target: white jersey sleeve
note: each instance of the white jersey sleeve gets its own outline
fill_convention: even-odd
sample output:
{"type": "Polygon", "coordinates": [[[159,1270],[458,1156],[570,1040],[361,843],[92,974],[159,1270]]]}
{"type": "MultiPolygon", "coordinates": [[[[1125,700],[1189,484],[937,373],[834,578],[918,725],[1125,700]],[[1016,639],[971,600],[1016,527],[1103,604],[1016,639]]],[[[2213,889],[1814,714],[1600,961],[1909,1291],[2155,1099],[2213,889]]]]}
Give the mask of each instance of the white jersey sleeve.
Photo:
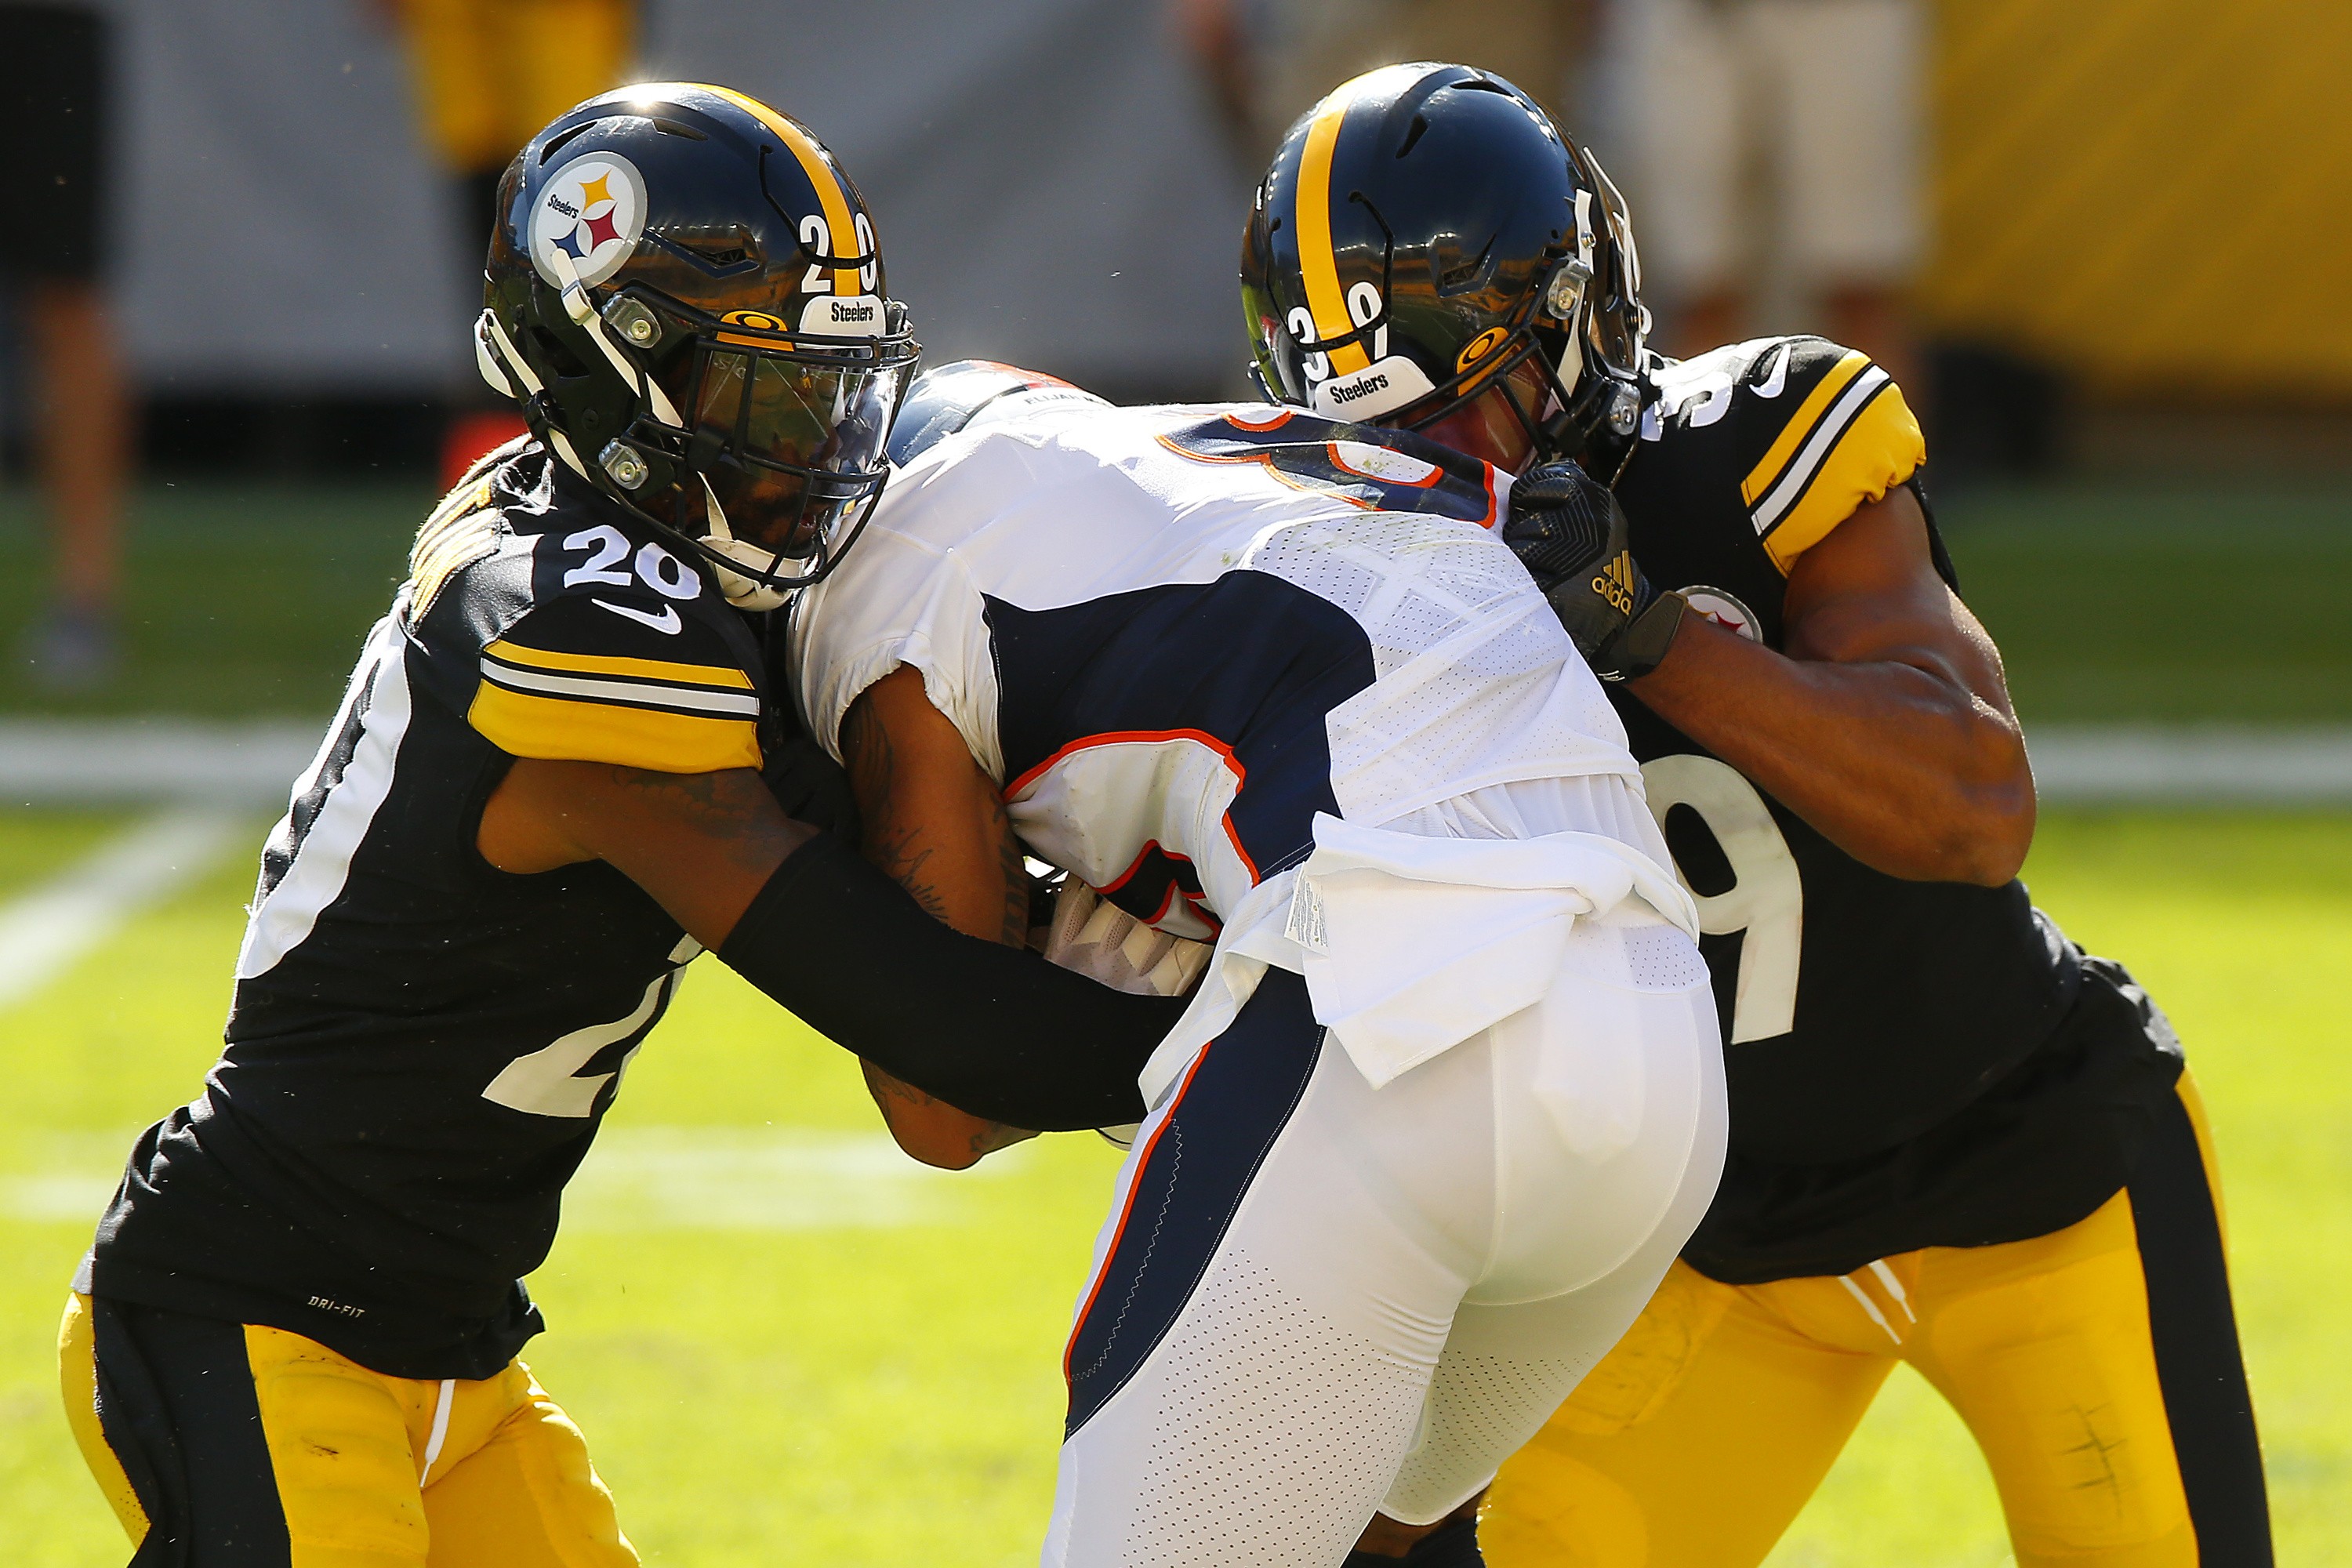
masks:
{"type": "Polygon", "coordinates": [[[832,575],[802,595],[793,611],[791,645],[803,712],[810,734],[838,760],[840,723],[852,703],[871,685],[904,664],[921,672],[929,701],[954,723],[978,763],[1002,783],[1003,761],[997,731],[998,690],[982,595],[961,555],[952,549],[882,524],[870,525],[832,575]]]}

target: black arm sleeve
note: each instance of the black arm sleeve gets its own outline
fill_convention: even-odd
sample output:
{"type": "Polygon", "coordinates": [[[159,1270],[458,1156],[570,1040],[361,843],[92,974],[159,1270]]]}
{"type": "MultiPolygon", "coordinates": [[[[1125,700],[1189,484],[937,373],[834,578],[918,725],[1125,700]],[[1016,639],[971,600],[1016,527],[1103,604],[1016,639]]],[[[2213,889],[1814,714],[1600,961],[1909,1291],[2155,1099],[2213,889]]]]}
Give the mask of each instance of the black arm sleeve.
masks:
{"type": "Polygon", "coordinates": [[[1065,1131],[1134,1122],[1145,1113],[1136,1081],[1145,1061],[1185,1010],[1183,999],[1127,994],[1056,966],[1033,952],[957,933],[923,910],[902,889],[831,835],[820,834],[788,857],[754,899],[719,952],[720,960],[824,1036],[908,1083],[973,1115],[1026,1129],[1065,1131]]]}

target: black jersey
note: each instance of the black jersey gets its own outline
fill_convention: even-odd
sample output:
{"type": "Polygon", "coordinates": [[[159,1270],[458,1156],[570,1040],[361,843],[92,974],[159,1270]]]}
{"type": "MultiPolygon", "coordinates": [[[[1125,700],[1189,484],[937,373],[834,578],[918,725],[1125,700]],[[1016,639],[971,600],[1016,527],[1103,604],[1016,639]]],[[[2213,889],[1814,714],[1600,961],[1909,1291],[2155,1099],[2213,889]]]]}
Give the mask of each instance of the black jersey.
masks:
{"type": "Polygon", "coordinates": [[[222,1056],[196,1100],[145,1133],[97,1237],[89,1285],[112,1297],[299,1331],[393,1376],[489,1376],[541,1324],[519,1280],[544,1258],[555,1233],[561,1189],[583,1157],[629,1062],[698,948],[644,890],[602,862],[523,877],[497,871],[475,847],[483,805],[515,756],[606,762],[678,773],[760,765],[764,658],[758,636],[700,573],[527,442],[458,487],[425,523],[390,613],[371,633],[339,712],[264,850],[222,1056]]]}
{"type": "MultiPolygon", "coordinates": [[[[2084,1008],[2113,1021],[2130,1010],[2084,1003],[2082,959],[2015,880],[2001,888],[1898,879],[1864,866],[1621,687],[1611,689],[1682,875],[1696,894],[1725,1030],[1733,1148],[1720,1197],[1685,1256],[1717,1279],[1745,1280],[1835,1271],[1918,1246],[2017,1239],[2078,1219],[2121,1185],[2130,1152],[2113,1137],[2083,1139],[2068,1171],[2035,1173],[2039,1197],[1989,1218],[1950,1160],[1922,1165],[1921,1140],[1947,1142],[1998,1085],[2024,1083],[2020,1066],[2055,1041],[2089,1050],[2108,1037],[2145,1068],[2121,1088],[2090,1069],[2062,1079],[2103,1103],[2168,1086],[2178,1064],[2146,1030],[2060,1028],[2084,1008]]],[[[1815,337],[1752,340],[1685,362],[1658,363],[1633,454],[1617,484],[1637,559],[1660,589],[1683,589],[1697,612],[1777,649],[1788,571],[1862,504],[1916,479],[1925,446],[1897,386],[1864,356],[1815,337]]],[[[2038,1112],[2006,1104],[1986,1113],[1996,1145],[2038,1112]]],[[[2029,1097],[2051,1117],[2073,1115],[2054,1090],[2029,1097]]],[[[1934,541],[1937,568],[1958,585],[1940,540],[1934,541]]]]}

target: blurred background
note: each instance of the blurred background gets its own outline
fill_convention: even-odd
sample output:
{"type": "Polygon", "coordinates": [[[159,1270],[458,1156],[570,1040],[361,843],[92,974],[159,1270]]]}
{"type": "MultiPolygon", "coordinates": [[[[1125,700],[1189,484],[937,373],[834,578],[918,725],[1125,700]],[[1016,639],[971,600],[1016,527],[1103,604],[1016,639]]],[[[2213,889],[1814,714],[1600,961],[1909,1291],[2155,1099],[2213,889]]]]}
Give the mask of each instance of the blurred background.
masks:
{"type": "MultiPolygon", "coordinates": [[[[835,146],[879,213],[891,278],[936,362],[976,353],[1049,369],[1118,398],[1192,398],[1245,390],[1233,263],[1250,185],[1288,121],[1345,76],[1392,58],[1464,58],[1518,80],[1601,153],[1632,200],[1663,345],[1685,353],[1767,331],[1817,330],[1870,351],[1897,373],[1927,422],[1937,491],[2093,489],[2083,515],[2109,517],[2101,495],[2332,491],[2352,463],[2352,132],[2327,88],[2352,58],[2352,14],[2320,0],[866,0],[845,38],[838,8],[782,0],[57,0],[1,6],[18,71],[0,273],[0,704],[136,711],[189,670],[184,613],[143,600],[142,583],[227,560],[246,530],[284,521],[302,537],[268,553],[318,557],[338,529],[395,537],[425,490],[509,426],[471,370],[467,336],[495,175],[530,131],[583,95],[635,76],[721,79],[784,106],[835,146]]],[[[308,713],[328,700],[335,675],[256,668],[190,681],[164,706],[308,713]]],[[[325,560],[246,583],[237,618],[291,616],[341,581],[325,560]]]]}
{"type": "MultiPolygon", "coordinates": [[[[0,4],[8,157],[0,172],[0,1051],[16,1110],[0,1156],[0,1531],[12,1563],[104,1561],[113,1529],[70,1452],[48,1380],[55,1304],[131,1131],[186,1095],[213,1055],[254,844],[304,758],[445,475],[508,427],[469,361],[491,181],[523,139],[570,103],[631,78],[723,81],[799,116],[835,148],[876,209],[891,279],[935,362],[982,354],[1052,371],[1123,400],[1244,394],[1234,256],[1254,176],[1292,119],[1348,75],[1398,58],[1458,58],[1511,77],[1598,152],[1631,200],[1662,345],[1681,353],[1763,331],[1823,331],[1894,368],[1928,426],[1931,485],[1970,601],[2002,645],[2046,802],[2029,880],[2077,937],[2129,963],[2179,1021],[2217,1116],[2247,1345],[2286,1563],[2352,1563],[2352,1360],[2334,1317],[2352,1284],[2352,1032],[2334,992],[2352,958],[2352,7],[2331,0],[114,0],[0,4]]],[[[854,1562],[1033,1559],[1056,1427],[1052,1360],[1109,1155],[1062,1140],[984,1167],[1010,1177],[941,1188],[896,1161],[824,1046],[789,1037],[721,971],[688,991],[583,1177],[581,1220],[532,1286],[562,1329],[531,1358],[586,1429],[652,1563],[854,1562]]],[[[1774,1564],[1992,1565],[2007,1553],[1988,1480],[1949,1414],[1905,1373],[1774,1564]]]]}

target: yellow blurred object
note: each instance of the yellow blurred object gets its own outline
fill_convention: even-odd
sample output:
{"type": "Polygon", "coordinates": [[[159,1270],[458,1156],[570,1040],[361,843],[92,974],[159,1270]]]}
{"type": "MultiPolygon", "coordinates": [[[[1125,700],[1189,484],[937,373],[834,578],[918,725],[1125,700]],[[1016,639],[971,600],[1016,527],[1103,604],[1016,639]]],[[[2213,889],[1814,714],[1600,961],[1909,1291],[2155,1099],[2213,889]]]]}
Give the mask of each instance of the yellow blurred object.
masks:
{"type": "Polygon", "coordinates": [[[1924,316],[1936,333],[2010,343],[2067,367],[2097,395],[2250,398],[2267,402],[2352,397],[2352,127],[2339,99],[2352,51],[2352,5],[2325,0],[1948,0],[1938,7],[1936,74],[1937,162],[1936,257],[1920,290],[1924,316]]]}
{"type": "Polygon", "coordinates": [[[437,152],[451,170],[467,174],[498,170],[542,126],[572,105],[622,82],[635,45],[635,5],[632,0],[397,0],[396,9],[410,46],[426,124],[437,152]]]}

